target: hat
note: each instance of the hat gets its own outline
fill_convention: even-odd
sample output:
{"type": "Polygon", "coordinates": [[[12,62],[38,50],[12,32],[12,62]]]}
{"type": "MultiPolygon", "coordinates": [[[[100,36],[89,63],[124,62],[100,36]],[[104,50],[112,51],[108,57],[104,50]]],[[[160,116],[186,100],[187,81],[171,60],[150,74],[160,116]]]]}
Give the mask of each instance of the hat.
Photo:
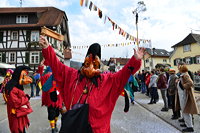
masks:
{"type": "Polygon", "coordinates": [[[90,46],[86,55],[87,56],[91,54],[93,55],[93,58],[95,58],[96,54],[101,60],[101,47],[98,43],[94,43],[91,45],[90,46]]]}
{"type": "Polygon", "coordinates": [[[7,69],[6,73],[10,72],[12,75],[14,71],[11,69],[7,69]]]}
{"type": "Polygon", "coordinates": [[[12,79],[6,84],[6,88],[8,91],[9,94],[10,92],[13,88],[13,87],[17,87],[19,89],[23,90],[24,89],[22,84],[21,86],[19,83],[21,72],[24,70],[31,70],[31,68],[27,66],[17,66],[12,75],[12,79]]]}
{"type": "Polygon", "coordinates": [[[175,73],[176,72],[174,68],[170,68],[169,71],[169,73],[175,73]]]}

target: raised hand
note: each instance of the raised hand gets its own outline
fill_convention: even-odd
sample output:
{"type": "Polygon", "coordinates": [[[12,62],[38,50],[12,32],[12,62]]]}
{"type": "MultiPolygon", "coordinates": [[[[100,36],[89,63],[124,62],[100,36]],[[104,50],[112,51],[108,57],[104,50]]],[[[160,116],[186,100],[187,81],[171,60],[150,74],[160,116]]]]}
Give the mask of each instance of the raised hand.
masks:
{"type": "Polygon", "coordinates": [[[134,57],[137,59],[142,59],[145,53],[145,48],[141,47],[139,47],[136,52],[136,49],[134,49],[134,57]]]}
{"type": "Polygon", "coordinates": [[[46,36],[40,35],[39,44],[42,48],[47,48],[49,45],[49,43],[45,37],[46,36]]]}

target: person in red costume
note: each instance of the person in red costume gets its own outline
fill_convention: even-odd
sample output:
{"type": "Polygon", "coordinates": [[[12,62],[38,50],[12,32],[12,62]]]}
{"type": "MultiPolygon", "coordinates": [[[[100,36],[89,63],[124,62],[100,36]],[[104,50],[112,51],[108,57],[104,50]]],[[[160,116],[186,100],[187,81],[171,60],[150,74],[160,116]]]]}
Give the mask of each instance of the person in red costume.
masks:
{"type": "Polygon", "coordinates": [[[18,66],[14,71],[14,72],[12,75],[12,79],[7,83],[6,88],[7,106],[7,112],[9,124],[10,129],[11,133],[25,133],[25,128],[29,128],[28,127],[30,124],[29,120],[27,115],[31,113],[32,112],[32,108],[30,106],[29,99],[30,101],[30,96],[27,94],[25,94],[23,85],[26,85],[32,82],[32,78],[28,76],[28,70],[30,70],[30,68],[26,66],[18,66]]]}
{"type": "Polygon", "coordinates": [[[5,92],[5,88],[6,84],[10,81],[12,77],[13,71],[12,69],[9,69],[6,71],[6,75],[3,82],[2,83],[1,87],[0,88],[0,93],[2,93],[5,103],[6,105],[7,101],[7,100],[5,92]]]}
{"type": "MultiPolygon", "coordinates": [[[[61,89],[61,95],[63,96],[63,100],[67,110],[69,110],[65,113],[73,111],[73,105],[76,105],[78,102],[83,103],[87,102],[89,108],[88,121],[91,127],[91,132],[96,133],[111,133],[110,124],[111,116],[115,106],[117,100],[124,88],[124,87],[130,76],[132,74],[136,73],[139,69],[141,65],[141,60],[144,55],[145,49],[143,48],[138,48],[137,52],[134,48],[134,55],[123,68],[119,71],[115,73],[100,74],[99,67],[100,69],[101,49],[100,44],[96,43],[92,44],[89,48],[84,62],[82,66],[79,70],[74,69],[65,65],[59,61],[53,49],[47,40],[44,36],[40,36],[40,40],[39,42],[42,48],[43,57],[48,61],[48,64],[51,68],[55,78],[58,84],[61,89]]],[[[71,131],[72,132],[83,133],[83,131],[73,131],[79,128],[76,124],[71,131]]],[[[61,123],[64,125],[66,123],[61,123]]]]}
{"type": "MultiPolygon", "coordinates": [[[[51,92],[51,88],[46,88],[50,90],[45,91],[42,91],[42,106],[47,106],[48,116],[48,120],[49,120],[52,132],[52,133],[56,133],[58,130],[56,124],[56,123],[58,119],[59,113],[60,115],[60,111],[62,108],[62,103],[63,103],[61,95],[59,93],[59,90],[56,90],[56,94],[59,94],[55,96],[55,98],[58,100],[52,101],[50,94],[51,92]]],[[[48,66],[44,73],[43,72],[44,68],[45,60],[42,60],[39,66],[38,65],[38,69],[37,73],[39,73],[41,75],[40,80],[43,87],[44,87],[44,86],[46,82],[50,77],[52,75],[52,71],[50,67],[48,66]]],[[[56,85],[56,81],[51,81],[48,83],[52,84],[52,87],[55,87],[53,86],[55,82],[55,86],[56,85]]]]}

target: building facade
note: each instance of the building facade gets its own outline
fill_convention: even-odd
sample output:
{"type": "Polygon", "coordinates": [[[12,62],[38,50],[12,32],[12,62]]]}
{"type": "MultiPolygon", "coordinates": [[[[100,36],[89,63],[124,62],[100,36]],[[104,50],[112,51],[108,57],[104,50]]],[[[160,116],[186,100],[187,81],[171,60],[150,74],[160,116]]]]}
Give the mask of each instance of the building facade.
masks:
{"type": "Polygon", "coordinates": [[[41,29],[41,27],[45,26],[50,29],[60,34],[64,35],[64,41],[60,42],[52,38],[48,37],[47,38],[50,43],[55,50],[57,55],[63,63],[64,61],[64,50],[71,46],[70,41],[68,27],[68,20],[66,15],[64,11],[58,9],[53,7],[21,7],[17,8],[0,8],[0,62],[8,63],[17,66],[22,65],[26,65],[30,66],[34,70],[36,70],[39,64],[43,57],[38,43],[41,29]]]}
{"type": "Polygon", "coordinates": [[[181,61],[185,62],[187,66],[191,72],[196,72],[200,70],[200,36],[199,34],[195,34],[191,33],[181,41],[171,47],[174,48],[174,50],[171,56],[170,57],[172,67],[174,67],[178,72],[177,66],[180,61],[181,61]]]}
{"type": "Polygon", "coordinates": [[[152,48],[154,49],[146,48],[146,54],[145,54],[142,62],[142,66],[141,69],[143,70],[150,71],[157,68],[157,67],[164,66],[170,66],[170,63],[169,58],[171,53],[163,49],[158,49],[152,48]]]}

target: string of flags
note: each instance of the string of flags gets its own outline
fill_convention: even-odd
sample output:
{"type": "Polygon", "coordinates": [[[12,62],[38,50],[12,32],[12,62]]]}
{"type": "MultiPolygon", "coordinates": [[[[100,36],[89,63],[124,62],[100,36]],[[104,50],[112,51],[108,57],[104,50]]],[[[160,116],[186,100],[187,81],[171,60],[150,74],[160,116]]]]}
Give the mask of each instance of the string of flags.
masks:
{"type": "MultiPolygon", "coordinates": [[[[107,15],[103,14],[102,10],[95,5],[92,1],[86,0],[80,0],[80,5],[83,6],[88,7],[90,11],[97,11],[98,13],[98,15],[100,19],[104,19],[104,25],[108,20],[111,23],[113,31],[114,30],[119,30],[119,35],[121,35],[127,39],[125,40],[128,40],[133,41],[136,45],[137,39],[137,38],[133,36],[124,30],[109,17],[107,15]]],[[[143,42],[150,43],[150,40],[144,39],[138,39],[138,42],[143,42]]]]}
{"type": "MultiPolygon", "coordinates": [[[[133,42],[120,43],[114,44],[106,44],[100,46],[102,47],[122,47],[130,45],[134,45],[137,43],[135,41],[133,42]]],[[[143,40],[142,42],[140,39],[139,44],[142,48],[143,47],[147,48],[151,48],[151,39],[150,41],[149,39],[147,44],[147,40],[143,40]]],[[[87,48],[88,49],[90,45],[78,45],[76,46],[72,46],[72,49],[82,49],[87,48]]]]}

